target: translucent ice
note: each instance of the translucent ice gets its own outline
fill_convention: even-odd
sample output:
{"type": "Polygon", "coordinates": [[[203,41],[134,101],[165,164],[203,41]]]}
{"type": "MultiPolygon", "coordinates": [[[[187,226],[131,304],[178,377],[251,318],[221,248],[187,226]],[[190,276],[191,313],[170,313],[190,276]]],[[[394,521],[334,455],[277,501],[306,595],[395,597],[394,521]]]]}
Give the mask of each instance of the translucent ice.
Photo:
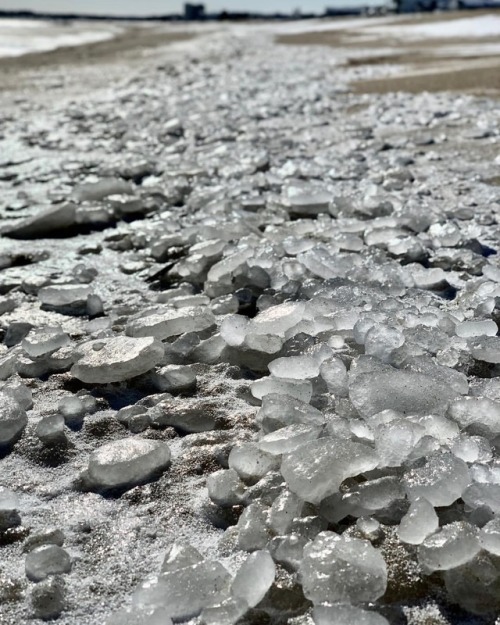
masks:
{"type": "Polygon", "coordinates": [[[416,545],[420,544],[430,535],[437,531],[439,524],[439,520],[433,506],[425,498],[421,497],[412,501],[409,510],[401,520],[398,530],[399,538],[404,542],[416,545]]]}
{"type": "Polygon", "coordinates": [[[128,488],[145,481],[165,470],[169,466],[171,454],[169,448],[165,443],[137,438],[128,438],[106,444],[95,451],[91,454],[88,467],[88,474],[90,481],[94,487],[99,489],[128,488]]]}
{"type": "Polygon", "coordinates": [[[381,553],[367,541],[345,536],[340,536],[332,532],[322,532],[309,544],[305,548],[300,570],[304,593],[315,605],[324,603],[345,602],[363,602],[374,601],[384,594],[387,586],[387,568],[381,553]]]}
{"type": "Polygon", "coordinates": [[[274,581],[276,573],[276,568],[273,560],[268,551],[255,551],[247,558],[238,571],[232,583],[231,590],[232,596],[238,599],[243,600],[251,607],[257,606],[264,597],[274,581]]]}

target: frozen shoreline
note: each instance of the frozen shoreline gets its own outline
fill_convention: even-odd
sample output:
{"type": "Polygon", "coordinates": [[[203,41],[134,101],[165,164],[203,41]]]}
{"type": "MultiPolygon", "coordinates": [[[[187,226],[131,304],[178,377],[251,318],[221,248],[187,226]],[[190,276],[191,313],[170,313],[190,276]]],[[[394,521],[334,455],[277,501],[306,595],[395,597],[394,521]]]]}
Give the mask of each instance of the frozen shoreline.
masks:
{"type": "Polygon", "coordinates": [[[98,24],[91,22],[72,22],[68,24],[63,24],[56,22],[37,20],[26,20],[3,18],[0,22],[0,58],[7,57],[15,57],[31,53],[52,51],[62,47],[72,47],[109,40],[124,31],[123,27],[116,24],[98,24]]]}

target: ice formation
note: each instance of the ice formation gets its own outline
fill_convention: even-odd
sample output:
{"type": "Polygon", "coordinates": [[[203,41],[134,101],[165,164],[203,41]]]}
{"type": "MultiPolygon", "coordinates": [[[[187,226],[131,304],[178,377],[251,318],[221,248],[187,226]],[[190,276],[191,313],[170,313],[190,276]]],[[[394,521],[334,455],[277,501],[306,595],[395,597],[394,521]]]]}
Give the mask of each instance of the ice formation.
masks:
{"type": "Polygon", "coordinates": [[[139,71],[86,98],[52,97],[51,108],[25,99],[9,104],[0,92],[0,173],[2,233],[0,256],[0,609],[7,611],[7,623],[56,619],[63,625],[135,625],[277,623],[296,625],[369,625],[445,623],[488,625],[500,613],[500,388],[498,186],[499,115],[496,101],[459,94],[360,94],[349,90],[348,81],[381,70],[339,60],[328,47],[283,48],[274,44],[265,28],[229,25],[210,34],[171,63],[165,50],[137,60],[139,71]]]}

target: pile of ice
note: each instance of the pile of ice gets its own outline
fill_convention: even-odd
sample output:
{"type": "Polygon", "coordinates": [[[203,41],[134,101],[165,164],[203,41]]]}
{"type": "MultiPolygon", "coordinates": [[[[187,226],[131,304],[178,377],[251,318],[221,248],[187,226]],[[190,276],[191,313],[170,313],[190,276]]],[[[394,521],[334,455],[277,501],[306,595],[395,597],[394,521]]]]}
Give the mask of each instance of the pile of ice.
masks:
{"type": "Polygon", "coordinates": [[[18,179],[9,206],[24,213],[10,220],[2,240],[0,314],[0,464],[0,596],[21,622],[27,616],[116,625],[283,623],[302,625],[401,623],[405,614],[434,606],[439,624],[448,610],[485,619],[500,612],[500,385],[498,193],[478,178],[496,174],[497,164],[466,160],[476,141],[490,155],[499,136],[497,104],[457,97],[388,95],[366,99],[342,91],[324,50],[280,50],[264,40],[247,50],[243,34],[211,39],[210,57],[155,67],[116,88],[108,101],[70,103],[63,97],[54,117],[23,111],[23,122],[5,117],[5,134],[15,131],[36,150],[36,164],[0,166],[18,179]],[[46,189],[47,210],[31,211],[32,196],[19,188],[25,184],[35,198],[46,189]]]}

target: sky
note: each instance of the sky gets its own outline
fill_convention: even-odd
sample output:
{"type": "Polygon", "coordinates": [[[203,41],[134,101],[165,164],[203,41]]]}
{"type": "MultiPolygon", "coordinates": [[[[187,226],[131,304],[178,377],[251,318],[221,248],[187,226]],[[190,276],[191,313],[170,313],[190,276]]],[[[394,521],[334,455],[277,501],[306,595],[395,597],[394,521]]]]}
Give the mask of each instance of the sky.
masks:
{"type": "MultiPolygon", "coordinates": [[[[183,0],[0,0],[0,9],[11,9],[18,10],[22,9],[51,12],[66,12],[140,15],[155,14],[178,13],[182,11],[183,0]]],[[[206,0],[205,4],[208,11],[219,11],[224,9],[237,11],[248,10],[265,12],[282,11],[290,12],[298,8],[304,11],[322,12],[326,6],[342,6],[353,4],[353,0],[206,0]]]]}

